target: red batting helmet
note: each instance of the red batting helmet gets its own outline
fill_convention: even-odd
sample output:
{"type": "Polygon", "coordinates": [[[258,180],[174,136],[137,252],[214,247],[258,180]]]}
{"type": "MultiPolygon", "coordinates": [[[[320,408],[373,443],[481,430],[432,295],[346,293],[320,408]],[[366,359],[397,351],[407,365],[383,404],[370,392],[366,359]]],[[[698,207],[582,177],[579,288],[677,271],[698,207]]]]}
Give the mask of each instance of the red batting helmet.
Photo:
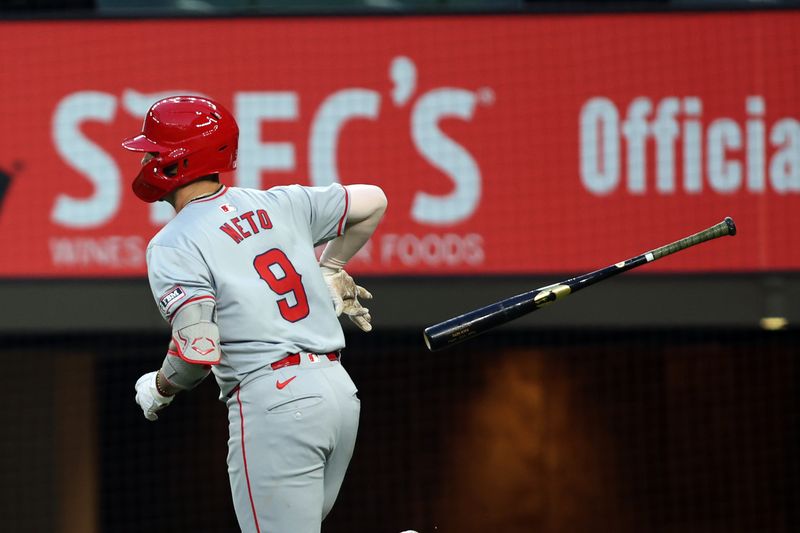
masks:
{"type": "Polygon", "coordinates": [[[219,104],[207,98],[194,96],[176,96],[159,100],[149,110],[144,120],[142,134],[123,141],[122,146],[131,151],[155,153],[154,158],[147,162],[133,181],[132,188],[137,197],[147,202],[154,202],[177,188],[204,176],[236,169],[237,147],[239,130],[233,115],[219,104]]]}

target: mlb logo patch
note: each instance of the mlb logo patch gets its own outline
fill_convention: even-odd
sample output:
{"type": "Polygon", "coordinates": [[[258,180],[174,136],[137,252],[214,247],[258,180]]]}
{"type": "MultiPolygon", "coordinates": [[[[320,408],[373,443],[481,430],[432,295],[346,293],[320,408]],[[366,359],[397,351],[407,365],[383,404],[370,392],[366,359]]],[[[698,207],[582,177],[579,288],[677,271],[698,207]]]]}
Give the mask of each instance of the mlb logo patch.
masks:
{"type": "Polygon", "coordinates": [[[176,302],[180,300],[186,296],[185,291],[179,286],[175,286],[160,298],[160,305],[163,310],[166,311],[176,302]]]}
{"type": "Polygon", "coordinates": [[[230,204],[226,203],[221,205],[220,206],[220,210],[224,213],[228,213],[237,211],[236,207],[230,204]]]}

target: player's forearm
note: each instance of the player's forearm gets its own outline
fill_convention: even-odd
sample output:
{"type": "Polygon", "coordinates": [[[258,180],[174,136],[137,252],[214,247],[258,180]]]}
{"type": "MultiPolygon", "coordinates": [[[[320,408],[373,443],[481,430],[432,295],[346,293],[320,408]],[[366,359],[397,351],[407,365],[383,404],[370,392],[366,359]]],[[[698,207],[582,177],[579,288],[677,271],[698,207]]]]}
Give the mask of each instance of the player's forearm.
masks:
{"type": "Polygon", "coordinates": [[[328,243],[320,259],[320,264],[324,267],[335,269],[340,269],[348,262],[369,239],[377,227],[385,212],[388,203],[385,195],[379,187],[371,185],[351,185],[347,187],[350,197],[351,204],[344,233],[328,243]]]}
{"type": "Polygon", "coordinates": [[[168,353],[164,360],[156,378],[157,389],[163,394],[168,396],[173,395],[183,390],[188,390],[193,388],[200,384],[209,374],[211,370],[210,365],[205,365],[186,362],[176,355],[168,353]]]}

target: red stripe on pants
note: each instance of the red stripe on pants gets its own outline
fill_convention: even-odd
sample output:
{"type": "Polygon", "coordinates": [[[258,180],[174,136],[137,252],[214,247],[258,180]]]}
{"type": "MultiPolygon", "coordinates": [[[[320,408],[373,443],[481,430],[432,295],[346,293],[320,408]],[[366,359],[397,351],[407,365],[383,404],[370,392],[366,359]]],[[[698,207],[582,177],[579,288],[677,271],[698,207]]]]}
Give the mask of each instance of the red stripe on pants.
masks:
{"type": "Polygon", "coordinates": [[[253,499],[247,466],[247,462],[246,455],[244,437],[245,439],[244,422],[244,418],[242,404],[240,397],[240,391],[237,389],[237,401],[240,409],[241,431],[241,442],[243,461],[249,497],[255,525],[257,533],[260,533],[260,529],[253,499]]]}

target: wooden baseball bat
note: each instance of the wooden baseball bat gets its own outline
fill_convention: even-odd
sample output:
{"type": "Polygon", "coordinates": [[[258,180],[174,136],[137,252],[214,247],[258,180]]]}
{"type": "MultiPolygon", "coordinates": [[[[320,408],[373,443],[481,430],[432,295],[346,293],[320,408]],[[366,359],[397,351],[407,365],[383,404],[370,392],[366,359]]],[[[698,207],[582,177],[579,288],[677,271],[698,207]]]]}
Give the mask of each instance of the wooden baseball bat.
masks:
{"type": "Polygon", "coordinates": [[[557,301],[577,291],[611,277],[677,252],[710,240],[727,235],[734,236],[737,229],[732,218],[726,217],[723,221],[695,234],[629,259],[601,269],[527,292],[513,296],[431,326],[425,329],[423,334],[426,345],[432,352],[464,341],[557,301]]]}

